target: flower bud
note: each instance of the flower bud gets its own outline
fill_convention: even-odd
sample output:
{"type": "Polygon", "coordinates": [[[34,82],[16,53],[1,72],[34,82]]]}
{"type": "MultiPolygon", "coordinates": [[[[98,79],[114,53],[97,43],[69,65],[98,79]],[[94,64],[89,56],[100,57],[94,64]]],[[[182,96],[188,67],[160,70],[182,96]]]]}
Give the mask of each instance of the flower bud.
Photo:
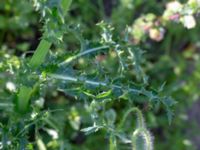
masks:
{"type": "Polygon", "coordinates": [[[164,38],[164,34],[165,32],[163,28],[157,28],[159,29],[155,28],[151,28],[149,31],[149,35],[151,39],[158,42],[162,40],[164,38]]]}

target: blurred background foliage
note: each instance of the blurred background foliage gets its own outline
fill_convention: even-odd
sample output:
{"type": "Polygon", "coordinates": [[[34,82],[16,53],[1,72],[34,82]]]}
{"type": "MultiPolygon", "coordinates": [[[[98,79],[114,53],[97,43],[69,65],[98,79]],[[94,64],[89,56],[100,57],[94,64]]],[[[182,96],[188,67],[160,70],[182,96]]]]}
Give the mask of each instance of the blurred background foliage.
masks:
{"type": "MultiPolygon", "coordinates": [[[[147,111],[145,106],[140,106],[142,109],[146,118],[147,126],[154,136],[155,149],[169,150],[185,150],[200,149],[199,140],[200,142],[199,129],[200,119],[199,115],[200,111],[200,46],[200,41],[199,36],[200,32],[199,15],[200,2],[197,0],[187,0],[169,2],[164,0],[75,0],[71,6],[67,21],[75,30],[65,35],[63,41],[69,41],[61,43],[60,47],[55,47],[53,51],[62,51],[67,49],[74,50],[79,49],[80,45],[74,44],[77,39],[81,41],[81,37],[76,36],[82,34],[85,40],[96,39],[100,30],[95,25],[102,20],[110,23],[115,27],[114,34],[119,35],[126,34],[123,32],[126,28],[131,37],[130,41],[145,50],[145,56],[148,61],[144,67],[145,72],[149,75],[150,83],[154,87],[158,87],[165,83],[164,92],[172,96],[178,102],[174,110],[175,115],[171,125],[169,125],[165,114],[161,109],[151,111],[147,111]],[[166,11],[173,11],[168,13],[166,17],[166,11]],[[175,10],[170,10],[172,6],[175,10]]],[[[36,48],[41,36],[41,30],[42,22],[39,22],[40,18],[38,13],[34,11],[34,9],[29,1],[7,0],[1,0],[0,5],[0,97],[1,103],[6,102],[6,98],[10,97],[10,91],[16,90],[8,73],[6,76],[3,72],[13,66],[17,68],[24,55],[31,55],[31,52],[36,48]]],[[[52,125],[57,127],[58,131],[63,131],[59,128],[66,130],[64,134],[60,133],[66,140],[64,146],[73,149],[108,149],[104,144],[106,140],[100,136],[105,134],[104,131],[98,131],[98,134],[93,134],[87,137],[79,131],[82,121],[85,125],[89,122],[88,113],[81,103],[73,101],[72,97],[67,97],[61,93],[54,91],[38,101],[43,107],[53,109],[58,109],[62,108],[68,111],[60,111],[50,114],[49,121],[53,122],[52,125]]],[[[55,139],[51,140],[47,135],[56,136],[53,131],[46,129],[46,131],[41,131],[43,137],[48,137],[44,139],[49,149],[56,149],[60,143],[55,139]]],[[[112,58],[104,58],[107,56],[101,55],[97,58],[105,66],[109,67],[114,65],[112,58]]],[[[126,106],[124,102],[120,102],[114,106],[119,115],[126,110],[126,106]]],[[[9,108],[6,112],[2,108],[0,116],[2,124],[7,121],[5,114],[11,112],[9,108]]],[[[88,64],[81,59],[79,67],[87,68],[88,64]]],[[[130,149],[122,144],[121,149],[130,149]]],[[[130,128],[131,116],[128,125],[130,128]]],[[[13,104],[8,104],[11,108],[13,104]]],[[[45,116],[41,113],[41,118],[45,116]]],[[[0,108],[5,107],[1,104],[0,108]]]]}

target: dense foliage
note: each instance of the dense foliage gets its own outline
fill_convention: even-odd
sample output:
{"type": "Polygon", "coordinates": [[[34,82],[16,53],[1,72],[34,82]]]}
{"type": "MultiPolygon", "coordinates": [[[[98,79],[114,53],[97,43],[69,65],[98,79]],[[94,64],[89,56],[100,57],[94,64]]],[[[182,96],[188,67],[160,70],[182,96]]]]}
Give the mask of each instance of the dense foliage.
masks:
{"type": "Polygon", "coordinates": [[[199,149],[195,141],[198,127],[188,112],[193,103],[199,99],[200,60],[199,55],[199,33],[200,28],[197,21],[200,5],[199,0],[192,0],[180,2],[176,1],[170,2],[151,0],[147,1],[137,0],[115,0],[107,1],[99,0],[95,1],[91,0],[24,0],[20,1],[14,0],[3,0],[0,5],[0,44],[1,48],[0,55],[0,140],[0,149],[35,149],[44,150],[49,149],[72,150],[81,149],[85,150],[92,149],[96,150],[100,149],[119,150],[131,149],[136,150],[169,149],[174,150],[199,149]],[[185,125],[189,120],[191,128],[185,125]]]}

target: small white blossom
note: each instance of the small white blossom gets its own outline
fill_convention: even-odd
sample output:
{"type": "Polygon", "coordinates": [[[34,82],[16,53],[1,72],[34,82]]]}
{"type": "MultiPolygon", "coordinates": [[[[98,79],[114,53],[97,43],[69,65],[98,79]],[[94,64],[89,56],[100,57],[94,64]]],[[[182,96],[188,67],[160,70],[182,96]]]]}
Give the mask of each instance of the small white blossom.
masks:
{"type": "Polygon", "coordinates": [[[31,118],[34,119],[35,119],[38,114],[38,113],[33,112],[31,115],[31,118]]]}
{"type": "Polygon", "coordinates": [[[190,140],[186,139],[184,141],[183,139],[183,144],[187,146],[191,146],[192,144],[192,142],[190,140]]]}
{"type": "Polygon", "coordinates": [[[9,54],[5,54],[4,57],[6,58],[10,58],[10,55],[9,54]]]}
{"type": "Polygon", "coordinates": [[[166,7],[167,7],[167,9],[173,12],[180,12],[183,6],[181,3],[177,1],[172,1],[174,2],[169,2],[166,7]]]}
{"type": "Polygon", "coordinates": [[[7,141],[7,145],[11,145],[11,141],[7,141]]]}
{"type": "Polygon", "coordinates": [[[41,108],[44,106],[44,102],[45,102],[44,98],[40,97],[42,98],[39,98],[39,99],[35,101],[35,105],[41,108]]]}
{"type": "Polygon", "coordinates": [[[9,81],[9,82],[6,83],[6,89],[11,92],[15,92],[16,91],[16,87],[14,83],[9,81]]]}
{"type": "Polygon", "coordinates": [[[188,15],[184,16],[182,20],[184,27],[188,28],[186,29],[191,29],[195,27],[196,26],[196,22],[194,17],[191,15],[188,15]]]}
{"type": "Polygon", "coordinates": [[[3,148],[3,144],[4,143],[0,142],[0,150],[4,149],[3,148]]]}
{"type": "Polygon", "coordinates": [[[58,132],[52,129],[46,129],[47,133],[54,139],[58,139],[58,132]]]}

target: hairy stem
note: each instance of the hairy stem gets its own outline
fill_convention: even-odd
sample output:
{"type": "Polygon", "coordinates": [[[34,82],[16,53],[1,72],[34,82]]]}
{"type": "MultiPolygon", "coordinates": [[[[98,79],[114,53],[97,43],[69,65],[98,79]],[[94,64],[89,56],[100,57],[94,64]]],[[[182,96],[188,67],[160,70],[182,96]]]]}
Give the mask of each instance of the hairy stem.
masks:
{"type": "Polygon", "coordinates": [[[122,120],[119,125],[118,128],[118,129],[122,128],[122,127],[127,119],[127,117],[128,117],[130,113],[135,112],[137,116],[137,127],[140,128],[145,128],[145,124],[144,119],[142,113],[137,107],[132,107],[134,108],[129,109],[125,114],[122,119],[122,120]]]}
{"type": "Polygon", "coordinates": [[[149,131],[145,128],[140,128],[136,129],[133,133],[132,140],[132,150],[142,150],[140,149],[139,149],[139,145],[137,141],[140,136],[142,137],[143,141],[138,142],[144,144],[141,146],[145,149],[143,150],[153,150],[153,142],[152,137],[149,131]]]}

